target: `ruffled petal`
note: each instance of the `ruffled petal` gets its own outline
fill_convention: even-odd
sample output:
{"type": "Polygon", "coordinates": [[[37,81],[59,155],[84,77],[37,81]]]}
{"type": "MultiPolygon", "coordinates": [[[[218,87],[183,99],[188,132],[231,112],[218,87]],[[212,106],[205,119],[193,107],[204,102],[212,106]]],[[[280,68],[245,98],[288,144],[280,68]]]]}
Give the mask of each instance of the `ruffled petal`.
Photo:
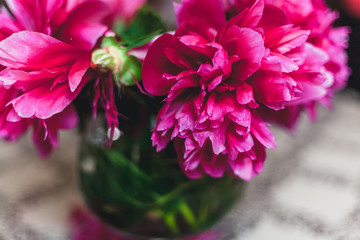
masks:
{"type": "Polygon", "coordinates": [[[111,6],[102,1],[95,0],[81,3],[69,14],[66,20],[63,24],[61,29],[56,35],[57,38],[71,45],[81,49],[90,50],[95,46],[100,37],[102,37],[108,28],[103,22],[106,17],[111,13],[111,6]]]}
{"type": "Polygon", "coordinates": [[[169,61],[166,56],[164,51],[167,45],[173,36],[170,34],[164,34],[152,44],[145,59],[142,71],[143,81],[144,87],[146,91],[153,95],[163,95],[167,94],[172,86],[176,83],[176,79],[170,79],[164,77],[164,73],[172,74],[177,75],[181,70],[169,61]]]}
{"type": "Polygon", "coordinates": [[[10,102],[15,110],[19,116],[23,118],[27,118],[36,117],[42,119],[46,119],[56,114],[61,112],[73,101],[87,81],[83,80],[78,88],[73,93],[69,88],[68,84],[64,83],[60,85],[60,84],[51,89],[49,86],[42,86],[29,91],[14,99],[10,102]]]}
{"type": "Polygon", "coordinates": [[[181,3],[174,2],[174,7],[178,25],[180,26],[183,22],[188,21],[207,21],[213,28],[218,29],[222,27],[225,23],[225,17],[222,0],[182,0],[181,3]]]}
{"type": "Polygon", "coordinates": [[[73,47],[50,36],[40,33],[25,31],[14,34],[0,42],[0,64],[7,67],[18,69],[36,69],[40,70],[46,68],[54,68],[72,64],[80,57],[84,55],[88,55],[88,52],[80,51],[73,47]]]}

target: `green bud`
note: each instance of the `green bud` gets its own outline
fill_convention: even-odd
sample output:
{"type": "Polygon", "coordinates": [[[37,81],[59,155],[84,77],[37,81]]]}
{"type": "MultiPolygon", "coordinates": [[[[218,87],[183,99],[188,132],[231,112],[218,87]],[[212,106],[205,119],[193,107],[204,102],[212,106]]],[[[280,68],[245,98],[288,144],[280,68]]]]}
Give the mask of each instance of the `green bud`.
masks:
{"type": "Polygon", "coordinates": [[[131,86],[136,84],[136,81],[141,81],[141,71],[142,65],[141,61],[134,56],[130,55],[127,55],[127,49],[125,48],[118,47],[118,43],[117,43],[115,38],[111,37],[105,37],[102,44],[102,48],[93,51],[92,56],[91,62],[91,66],[95,69],[99,70],[102,72],[109,72],[113,73],[115,83],[120,86],[122,85],[127,86],[131,86]]]}
{"type": "Polygon", "coordinates": [[[94,51],[93,51],[91,59],[91,64],[93,68],[96,68],[103,72],[107,72],[109,71],[113,72],[119,69],[120,63],[121,61],[117,53],[117,51],[116,47],[106,47],[108,48],[98,49],[94,51]]]}
{"type": "Polygon", "coordinates": [[[142,64],[140,60],[134,56],[130,55],[130,56],[127,55],[125,59],[125,60],[121,66],[120,73],[120,79],[121,84],[128,86],[130,86],[136,84],[135,79],[140,82],[141,78],[141,74],[142,64]]]}

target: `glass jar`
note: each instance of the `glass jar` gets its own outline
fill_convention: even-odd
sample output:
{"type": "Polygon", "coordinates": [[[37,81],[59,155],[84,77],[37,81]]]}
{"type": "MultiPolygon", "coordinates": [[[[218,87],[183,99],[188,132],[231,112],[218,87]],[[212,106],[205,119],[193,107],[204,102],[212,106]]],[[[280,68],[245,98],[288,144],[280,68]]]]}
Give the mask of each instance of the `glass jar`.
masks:
{"type": "Polygon", "coordinates": [[[84,199],[90,210],[104,222],[125,235],[135,237],[135,239],[168,239],[191,236],[202,232],[211,227],[228,212],[241,197],[244,190],[244,181],[228,176],[221,178],[212,178],[206,175],[199,179],[190,179],[182,171],[177,160],[175,151],[171,143],[162,152],[156,152],[151,143],[151,130],[155,117],[149,110],[149,101],[144,104],[128,104],[128,111],[124,109],[126,118],[120,118],[121,131],[116,128],[112,135],[107,129],[104,118],[91,119],[86,124],[78,168],[80,186],[84,199]],[[110,144],[109,138],[111,134],[113,139],[110,144]]]}

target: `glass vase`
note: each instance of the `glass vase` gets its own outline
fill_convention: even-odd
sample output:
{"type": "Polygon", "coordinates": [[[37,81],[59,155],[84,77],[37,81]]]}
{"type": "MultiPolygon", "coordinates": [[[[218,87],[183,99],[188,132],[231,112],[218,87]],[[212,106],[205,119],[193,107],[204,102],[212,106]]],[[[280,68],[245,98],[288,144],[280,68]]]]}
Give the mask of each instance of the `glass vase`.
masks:
{"type": "Polygon", "coordinates": [[[124,109],[126,118],[120,118],[121,131],[117,129],[112,133],[106,129],[105,117],[99,117],[95,120],[91,119],[85,123],[82,147],[78,164],[79,184],[85,201],[90,210],[102,221],[123,235],[137,239],[170,239],[188,237],[202,232],[210,228],[226,214],[242,196],[245,185],[243,181],[229,176],[225,176],[221,178],[212,178],[208,176],[204,176],[199,179],[190,179],[182,171],[177,160],[175,151],[171,143],[162,152],[157,152],[151,143],[151,129],[156,118],[148,109],[152,109],[148,101],[144,104],[135,104],[132,100],[128,110],[124,109]]]}

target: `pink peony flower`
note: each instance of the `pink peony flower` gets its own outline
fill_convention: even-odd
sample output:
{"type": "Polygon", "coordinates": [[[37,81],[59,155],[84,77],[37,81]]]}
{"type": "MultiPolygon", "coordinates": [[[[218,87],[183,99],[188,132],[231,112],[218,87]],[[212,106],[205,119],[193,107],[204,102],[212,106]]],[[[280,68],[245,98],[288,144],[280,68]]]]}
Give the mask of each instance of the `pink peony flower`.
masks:
{"type": "MultiPolygon", "coordinates": [[[[336,12],[330,11],[322,0],[308,0],[304,1],[284,0],[267,0],[266,2],[282,9],[287,13],[292,23],[304,30],[310,30],[310,34],[306,44],[308,49],[314,49],[308,55],[300,66],[304,69],[319,69],[326,76],[327,80],[321,85],[324,93],[316,99],[312,98],[311,99],[305,98],[301,101],[294,102],[280,112],[268,112],[262,113],[263,116],[291,129],[295,128],[300,113],[304,110],[308,111],[312,120],[316,119],[316,103],[319,103],[327,107],[331,107],[331,99],[336,91],[340,90],[345,87],[346,83],[351,71],[347,65],[347,55],[345,51],[347,47],[347,40],[350,30],[346,27],[331,27],[338,16],[336,12]],[[316,56],[313,54],[317,52],[316,56]]],[[[306,83],[311,85],[314,81],[306,83]]],[[[310,96],[313,93],[308,91],[310,96]]]]}
{"type": "Polygon", "coordinates": [[[248,181],[261,172],[266,155],[265,148],[275,148],[275,140],[266,123],[259,118],[254,110],[260,106],[275,110],[283,109],[287,104],[305,99],[316,99],[324,95],[323,85],[327,79],[319,69],[314,70],[301,67],[305,57],[311,54],[319,59],[323,54],[305,44],[310,32],[293,26],[288,17],[281,9],[268,5],[264,5],[264,1],[258,0],[232,12],[225,12],[231,2],[217,0],[205,1],[185,0],[180,4],[174,3],[179,27],[174,35],[166,33],[152,44],[145,60],[143,70],[143,83],[146,90],[153,95],[166,95],[165,104],[159,113],[152,137],[153,143],[159,151],[165,147],[170,140],[174,140],[181,166],[189,177],[198,178],[205,173],[215,177],[220,177],[227,172],[248,181]]]}
{"type": "MultiPolygon", "coordinates": [[[[34,2],[27,0],[8,0],[7,4],[12,14],[2,7],[0,13],[0,89],[3,93],[0,97],[0,102],[3,102],[0,113],[2,123],[0,127],[1,137],[11,140],[15,140],[31,125],[34,129],[34,141],[38,148],[41,155],[45,156],[50,153],[52,148],[57,146],[57,130],[75,127],[77,120],[76,112],[71,104],[83,88],[92,78],[87,72],[90,66],[91,58],[91,53],[98,41],[103,36],[120,12],[114,8],[115,2],[121,4],[118,0],[69,1],[55,0],[34,2]],[[16,126],[20,128],[16,131],[12,130],[16,126]]],[[[143,1],[137,1],[121,11],[125,19],[130,18],[143,1]]],[[[111,112],[117,111],[113,103],[106,111],[111,112]]],[[[106,94],[111,94],[109,90],[106,94]]]]}

